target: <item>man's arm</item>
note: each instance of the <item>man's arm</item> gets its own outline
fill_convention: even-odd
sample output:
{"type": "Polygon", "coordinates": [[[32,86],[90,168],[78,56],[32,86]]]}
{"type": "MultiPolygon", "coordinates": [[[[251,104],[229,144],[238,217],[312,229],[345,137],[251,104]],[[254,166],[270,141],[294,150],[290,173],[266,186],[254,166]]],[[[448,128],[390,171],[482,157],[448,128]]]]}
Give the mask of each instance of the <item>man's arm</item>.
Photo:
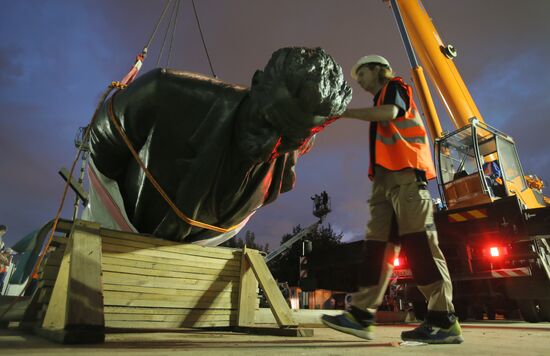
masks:
{"type": "Polygon", "coordinates": [[[342,117],[352,118],[364,121],[376,122],[383,121],[389,121],[393,120],[398,117],[399,110],[397,106],[391,104],[381,105],[382,106],[353,109],[348,109],[343,113],[342,117]]]}

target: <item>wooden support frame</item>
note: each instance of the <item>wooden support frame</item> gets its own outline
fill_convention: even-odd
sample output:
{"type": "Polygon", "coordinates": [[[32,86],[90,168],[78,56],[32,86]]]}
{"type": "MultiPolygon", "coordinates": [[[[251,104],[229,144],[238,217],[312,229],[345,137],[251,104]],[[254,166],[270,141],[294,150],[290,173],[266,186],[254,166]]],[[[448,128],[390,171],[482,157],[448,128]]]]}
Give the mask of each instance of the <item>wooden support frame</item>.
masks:
{"type": "Polygon", "coordinates": [[[78,220],[73,223],[68,240],[64,238],[65,249],[53,252],[41,270],[44,278],[38,284],[43,287],[36,294],[45,313],[41,321],[39,316],[35,332],[55,341],[67,344],[104,342],[106,330],[137,328],[141,329],[188,328],[227,328],[241,332],[287,336],[313,336],[313,329],[300,329],[259,251],[247,248],[242,250],[216,247],[205,247],[162,240],[148,236],[100,228],[98,224],[78,220]],[[255,323],[256,313],[259,307],[258,286],[262,287],[278,326],[273,328],[260,327],[255,323]]]}
{"type": "MultiPolygon", "coordinates": [[[[257,280],[265,293],[271,309],[279,326],[282,327],[297,327],[298,323],[294,319],[292,315],[291,310],[287,304],[280,291],[277,284],[269,270],[263,258],[257,250],[248,249],[245,247],[243,254],[243,265],[247,264],[253,272],[257,280]]],[[[243,327],[248,325],[239,325],[243,327]]],[[[247,294],[251,293],[247,290],[247,294]]]]}
{"type": "Polygon", "coordinates": [[[313,329],[298,328],[298,323],[295,319],[290,308],[283,297],[279,289],[277,284],[267,266],[264,259],[257,250],[249,249],[245,245],[243,252],[241,267],[241,283],[239,293],[239,313],[237,330],[249,333],[267,335],[313,337],[313,329]],[[269,303],[271,311],[279,327],[275,328],[255,327],[255,313],[256,309],[252,301],[257,298],[257,292],[258,284],[261,286],[269,303]]]}

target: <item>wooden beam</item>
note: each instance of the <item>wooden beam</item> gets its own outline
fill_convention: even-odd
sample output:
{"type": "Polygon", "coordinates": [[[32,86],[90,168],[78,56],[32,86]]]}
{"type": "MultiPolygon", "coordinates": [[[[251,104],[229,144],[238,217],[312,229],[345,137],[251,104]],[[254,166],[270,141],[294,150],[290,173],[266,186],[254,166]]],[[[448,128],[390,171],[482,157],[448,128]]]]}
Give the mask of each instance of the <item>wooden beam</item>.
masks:
{"type": "Polygon", "coordinates": [[[240,332],[261,335],[289,336],[290,337],[312,337],[314,334],[314,330],[309,328],[284,328],[262,327],[238,327],[233,330],[240,332]]]}
{"type": "Polygon", "coordinates": [[[77,220],[73,223],[71,232],[44,320],[41,328],[37,329],[37,333],[55,341],[67,344],[80,343],[99,343],[104,341],[105,335],[104,331],[105,327],[103,312],[103,299],[101,283],[101,239],[99,235],[99,224],[91,223],[77,220]]]}
{"type": "Polygon", "coordinates": [[[42,325],[42,329],[53,330],[63,330],[65,327],[67,308],[67,303],[68,297],[67,293],[69,277],[69,269],[72,246],[72,239],[70,239],[67,245],[54,286],[52,294],[42,325]]]}
{"type": "Polygon", "coordinates": [[[103,266],[110,265],[125,266],[139,268],[145,270],[151,270],[177,272],[181,272],[201,274],[221,276],[239,277],[240,273],[238,270],[228,270],[222,267],[218,268],[210,268],[207,266],[193,266],[181,265],[167,264],[160,262],[150,262],[139,259],[125,259],[115,255],[104,253],[102,257],[103,266]]]}
{"type": "Polygon", "coordinates": [[[159,270],[151,268],[144,268],[132,266],[123,266],[104,263],[102,267],[104,272],[112,272],[121,273],[129,275],[134,275],[156,277],[172,278],[193,280],[200,281],[232,281],[239,282],[239,276],[237,275],[231,276],[215,274],[206,274],[187,272],[175,271],[159,270]]]}
{"type": "Polygon", "coordinates": [[[245,255],[268,300],[271,309],[279,326],[282,327],[297,327],[298,323],[294,319],[292,315],[291,310],[282,295],[275,280],[269,270],[263,258],[257,250],[246,249],[245,255]]]}
{"type": "Polygon", "coordinates": [[[218,299],[212,300],[208,298],[199,298],[195,299],[189,298],[188,299],[178,298],[178,300],[174,300],[174,298],[154,299],[147,299],[139,297],[128,299],[128,297],[110,297],[109,294],[105,294],[105,305],[114,306],[129,306],[142,307],[161,308],[165,307],[170,308],[203,308],[226,309],[232,309],[236,305],[238,301],[237,297],[233,298],[233,300],[228,299],[218,299]]]}
{"type": "Polygon", "coordinates": [[[100,225],[96,223],[85,222],[77,220],[74,224],[71,236],[73,243],[71,257],[69,277],[68,302],[70,306],[70,312],[67,316],[67,323],[66,328],[91,328],[96,329],[104,327],[103,308],[103,297],[101,279],[101,238],[99,234],[100,225]]]}
{"type": "Polygon", "coordinates": [[[47,266],[41,267],[42,271],[39,272],[39,275],[40,279],[45,280],[56,280],[60,267],[60,265],[56,266],[53,266],[48,264],[47,266]]]}
{"type": "Polygon", "coordinates": [[[129,292],[156,295],[162,295],[168,299],[172,297],[182,296],[195,297],[205,296],[218,297],[233,295],[237,295],[236,288],[231,288],[229,285],[227,289],[215,291],[213,290],[193,290],[185,289],[182,285],[182,289],[168,288],[148,287],[125,285],[105,284],[104,282],[103,288],[105,296],[111,292],[129,292]]]}
{"type": "Polygon", "coordinates": [[[236,314],[229,311],[227,313],[223,314],[204,315],[199,313],[191,313],[184,315],[169,315],[147,314],[106,314],[105,318],[107,323],[110,321],[140,321],[177,322],[181,323],[187,321],[187,323],[206,321],[228,321],[231,319],[235,319],[236,314]]]}
{"type": "Polygon", "coordinates": [[[171,266],[195,267],[201,267],[205,269],[213,269],[217,270],[221,269],[234,272],[239,275],[240,269],[240,262],[235,260],[216,260],[210,259],[206,260],[202,258],[194,256],[187,256],[174,258],[161,253],[160,254],[145,250],[137,250],[123,246],[112,245],[103,243],[103,256],[123,260],[139,261],[157,264],[158,263],[171,266]]]}
{"type": "Polygon", "coordinates": [[[143,293],[139,293],[123,291],[105,291],[105,304],[110,304],[107,300],[126,300],[130,302],[135,300],[150,301],[159,301],[159,306],[169,302],[174,302],[189,303],[189,308],[197,304],[194,304],[199,302],[206,303],[211,303],[215,302],[220,303],[229,303],[232,301],[237,302],[238,298],[237,293],[210,293],[205,295],[203,290],[195,295],[186,295],[184,294],[167,296],[162,294],[143,293]]]}
{"type": "Polygon", "coordinates": [[[68,240],[66,237],[54,236],[52,239],[52,246],[63,246],[67,244],[68,240]]]}
{"type": "Polygon", "coordinates": [[[257,288],[258,290],[258,283],[248,260],[246,257],[247,250],[246,245],[243,249],[243,253],[241,261],[241,275],[239,291],[238,320],[237,325],[242,327],[254,325],[256,302],[258,298],[257,288]]]}
{"type": "Polygon", "coordinates": [[[196,308],[153,308],[139,307],[117,306],[106,306],[104,307],[105,315],[112,314],[137,314],[146,315],[150,314],[159,315],[184,315],[195,314],[197,313],[203,315],[224,315],[229,314],[237,316],[238,312],[236,309],[226,309],[196,308]]]}
{"type": "Polygon", "coordinates": [[[234,269],[238,270],[240,264],[236,257],[230,259],[228,258],[220,259],[208,256],[199,256],[191,255],[169,251],[163,251],[152,248],[139,248],[130,246],[113,244],[104,242],[103,247],[104,251],[114,253],[129,253],[141,256],[146,256],[157,257],[165,260],[165,263],[181,261],[191,262],[195,266],[200,265],[217,267],[222,266],[230,268],[231,265],[235,266],[234,269]]]}
{"type": "Polygon", "coordinates": [[[177,278],[171,278],[137,275],[128,275],[121,273],[105,271],[103,274],[103,281],[107,284],[130,285],[146,287],[151,287],[170,288],[192,290],[201,290],[222,291],[228,288],[236,288],[239,283],[237,280],[229,281],[206,281],[193,279],[177,278]]]}
{"type": "Polygon", "coordinates": [[[193,244],[184,244],[135,234],[129,235],[128,233],[118,232],[116,237],[114,237],[110,234],[106,233],[106,230],[102,229],[102,235],[103,239],[106,243],[133,247],[141,249],[152,248],[157,250],[182,254],[199,256],[200,257],[214,257],[218,259],[233,259],[236,257],[240,257],[241,251],[234,249],[219,247],[205,247],[193,244]]]}
{"type": "Polygon", "coordinates": [[[153,321],[110,321],[106,324],[108,328],[119,328],[130,329],[135,328],[154,329],[175,328],[198,327],[228,327],[235,324],[235,319],[227,319],[229,320],[217,321],[201,321],[190,323],[189,324],[176,321],[159,322],[153,321]]]}

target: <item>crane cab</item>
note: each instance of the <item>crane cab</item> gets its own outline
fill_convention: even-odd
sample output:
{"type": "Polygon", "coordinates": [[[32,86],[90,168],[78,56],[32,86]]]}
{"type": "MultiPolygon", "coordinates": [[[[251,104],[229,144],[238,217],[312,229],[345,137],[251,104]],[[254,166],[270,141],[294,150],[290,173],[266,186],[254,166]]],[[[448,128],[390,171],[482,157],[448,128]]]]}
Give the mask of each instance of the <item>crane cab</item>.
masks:
{"type": "Polygon", "coordinates": [[[435,145],[435,154],[438,170],[438,183],[441,195],[444,199],[446,208],[451,210],[490,203],[500,199],[516,195],[523,208],[536,208],[546,206],[541,191],[532,188],[528,185],[524,175],[513,139],[509,136],[473,118],[470,124],[463,127],[436,140],[435,145]]]}

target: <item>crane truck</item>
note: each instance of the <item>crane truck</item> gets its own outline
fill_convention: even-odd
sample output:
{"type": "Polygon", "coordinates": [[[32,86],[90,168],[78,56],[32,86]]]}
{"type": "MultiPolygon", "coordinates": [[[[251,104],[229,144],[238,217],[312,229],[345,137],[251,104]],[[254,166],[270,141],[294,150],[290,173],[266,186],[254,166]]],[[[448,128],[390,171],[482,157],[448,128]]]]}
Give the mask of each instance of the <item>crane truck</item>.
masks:
{"type": "MultiPolygon", "coordinates": [[[[488,124],[483,118],[453,62],[457,52],[454,46],[444,44],[420,0],[386,0],[392,10],[412,68],[412,77],[433,142],[440,202],[434,217],[439,234],[440,247],[446,257],[453,284],[455,309],[461,320],[473,316],[479,319],[486,313],[488,319],[494,319],[497,310],[505,315],[519,309],[523,318],[528,322],[550,321],[550,200],[542,194],[543,182],[538,176],[524,174],[513,138],[488,124]],[[422,68],[417,60],[418,56],[446,108],[456,131],[443,132],[422,68]]],[[[411,277],[406,262],[406,250],[396,263],[394,277],[401,284],[410,283],[411,277]]],[[[415,310],[420,309],[423,301],[412,299],[415,310]]]]}

